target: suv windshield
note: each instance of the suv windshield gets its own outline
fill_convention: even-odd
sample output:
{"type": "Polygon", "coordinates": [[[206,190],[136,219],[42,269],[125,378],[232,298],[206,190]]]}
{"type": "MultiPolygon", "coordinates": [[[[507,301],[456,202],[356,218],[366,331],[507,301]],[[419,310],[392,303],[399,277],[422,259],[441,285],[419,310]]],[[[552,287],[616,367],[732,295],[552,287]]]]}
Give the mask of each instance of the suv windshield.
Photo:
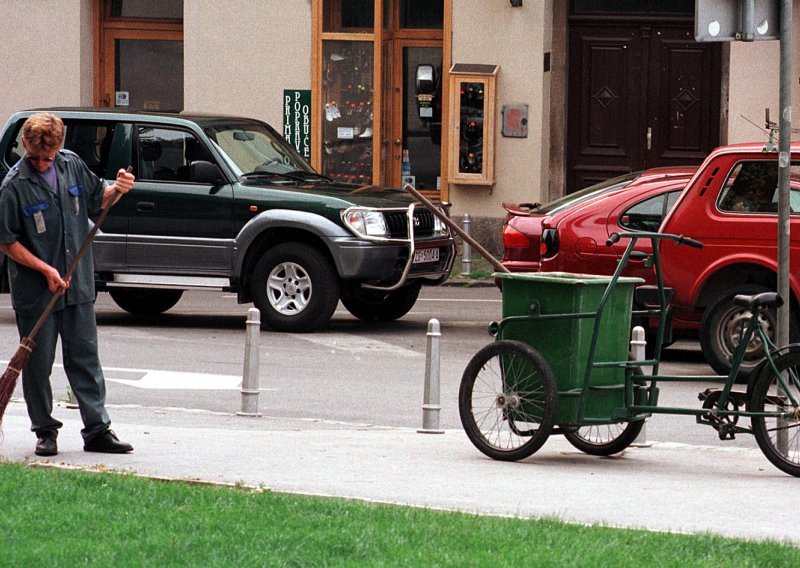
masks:
{"type": "Polygon", "coordinates": [[[289,172],[314,172],[301,156],[273,130],[264,124],[247,121],[248,122],[219,124],[204,128],[205,132],[216,145],[238,176],[253,174],[281,174],[289,172]]]}

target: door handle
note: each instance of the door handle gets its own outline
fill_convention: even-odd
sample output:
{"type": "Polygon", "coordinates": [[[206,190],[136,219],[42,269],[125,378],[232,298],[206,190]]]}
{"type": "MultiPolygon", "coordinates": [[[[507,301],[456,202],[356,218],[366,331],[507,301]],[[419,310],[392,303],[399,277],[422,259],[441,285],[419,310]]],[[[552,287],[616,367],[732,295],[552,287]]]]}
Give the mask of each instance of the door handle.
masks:
{"type": "Polygon", "coordinates": [[[155,209],[155,204],[152,202],[137,202],[136,207],[136,212],[153,212],[155,209]]]}
{"type": "Polygon", "coordinates": [[[648,151],[651,150],[652,142],[652,127],[648,127],[647,129],[646,140],[646,148],[648,151]]]}

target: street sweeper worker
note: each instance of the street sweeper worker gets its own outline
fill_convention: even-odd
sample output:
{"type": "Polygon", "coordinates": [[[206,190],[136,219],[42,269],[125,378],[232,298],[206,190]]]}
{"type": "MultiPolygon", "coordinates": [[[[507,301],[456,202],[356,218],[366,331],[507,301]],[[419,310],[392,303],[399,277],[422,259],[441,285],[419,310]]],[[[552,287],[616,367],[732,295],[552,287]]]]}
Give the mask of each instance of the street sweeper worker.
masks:
{"type": "Polygon", "coordinates": [[[77,155],[61,148],[65,126],[59,117],[46,112],[30,116],[23,125],[21,140],[26,154],[8,173],[0,186],[0,251],[8,256],[12,301],[20,338],[27,337],[54,294],[58,294],[58,300],[36,335],[35,345],[22,369],[22,385],[32,430],[37,436],[35,454],[42,456],[57,455],[57,434],[63,424],[52,416],[53,398],[50,380],[57,340],[61,338],[63,366],[73,393],[78,403],[84,427],[81,431],[85,451],[115,453],[132,452],[132,446],[119,440],[110,427],[110,420],[105,407],[105,381],[99,359],[94,304],[95,297],[93,261],[90,246],[69,279],[63,278],[91,229],[89,220],[133,188],[134,176],[121,168],[114,184],[109,185],[95,175],[77,155]]]}

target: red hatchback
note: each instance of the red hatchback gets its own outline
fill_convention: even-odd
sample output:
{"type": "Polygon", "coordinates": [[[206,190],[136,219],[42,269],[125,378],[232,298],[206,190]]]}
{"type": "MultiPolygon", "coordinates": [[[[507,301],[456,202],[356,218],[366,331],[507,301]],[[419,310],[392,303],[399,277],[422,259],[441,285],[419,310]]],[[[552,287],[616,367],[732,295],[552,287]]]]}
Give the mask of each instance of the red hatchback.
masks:
{"type": "MultiPolygon", "coordinates": [[[[548,271],[609,275],[614,271],[627,243],[621,242],[612,247],[605,246],[610,233],[625,231],[657,231],[663,218],[696,171],[696,167],[671,167],[651,169],[624,175],[595,185],[544,204],[502,204],[508,212],[503,229],[504,256],[501,263],[513,272],[548,271]]],[[[652,269],[645,268],[641,260],[632,260],[624,275],[642,277],[649,283],[655,283],[652,269]]],[[[641,240],[636,247],[641,251],[650,253],[650,240],[641,240]]]]}

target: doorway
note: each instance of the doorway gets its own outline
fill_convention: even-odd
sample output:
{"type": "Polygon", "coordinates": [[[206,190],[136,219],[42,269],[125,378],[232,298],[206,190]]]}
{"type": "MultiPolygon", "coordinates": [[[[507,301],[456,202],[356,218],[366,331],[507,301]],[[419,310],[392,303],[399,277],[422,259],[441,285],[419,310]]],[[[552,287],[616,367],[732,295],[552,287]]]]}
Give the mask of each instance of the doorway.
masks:
{"type": "Polygon", "coordinates": [[[569,57],[566,193],[624,173],[652,167],[699,164],[712,149],[719,145],[721,72],[721,49],[719,43],[699,43],[695,41],[691,18],[678,16],[633,20],[621,18],[575,17],[574,12],[569,29],[569,57]]]}
{"type": "Polygon", "coordinates": [[[394,46],[395,62],[393,66],[392,91],[394,95],[392,119],[390,124],[392,144],[389,181],[392,186],[410,183],[418,190],[439,191],[441,183],[441,87],[437,88],[438,101],[434,101],[432,107],[420,107],[417,99],[416,84],[417,69],[421,65],[429,65],[433,68],[436,82],[440,83],[442,68],[442,49],[440,41],[409,40],[396,40],[394,46]]]}
{"type": "Polygon", "coordinates": [[[163,0],[156,4],[142,0],[103,0],[96,4],[95,16],[98,41],[96,45],[96,75],[94,101],[95,106],[140,110],[177,112],[183,110],[183,0],[163,0]]]}

